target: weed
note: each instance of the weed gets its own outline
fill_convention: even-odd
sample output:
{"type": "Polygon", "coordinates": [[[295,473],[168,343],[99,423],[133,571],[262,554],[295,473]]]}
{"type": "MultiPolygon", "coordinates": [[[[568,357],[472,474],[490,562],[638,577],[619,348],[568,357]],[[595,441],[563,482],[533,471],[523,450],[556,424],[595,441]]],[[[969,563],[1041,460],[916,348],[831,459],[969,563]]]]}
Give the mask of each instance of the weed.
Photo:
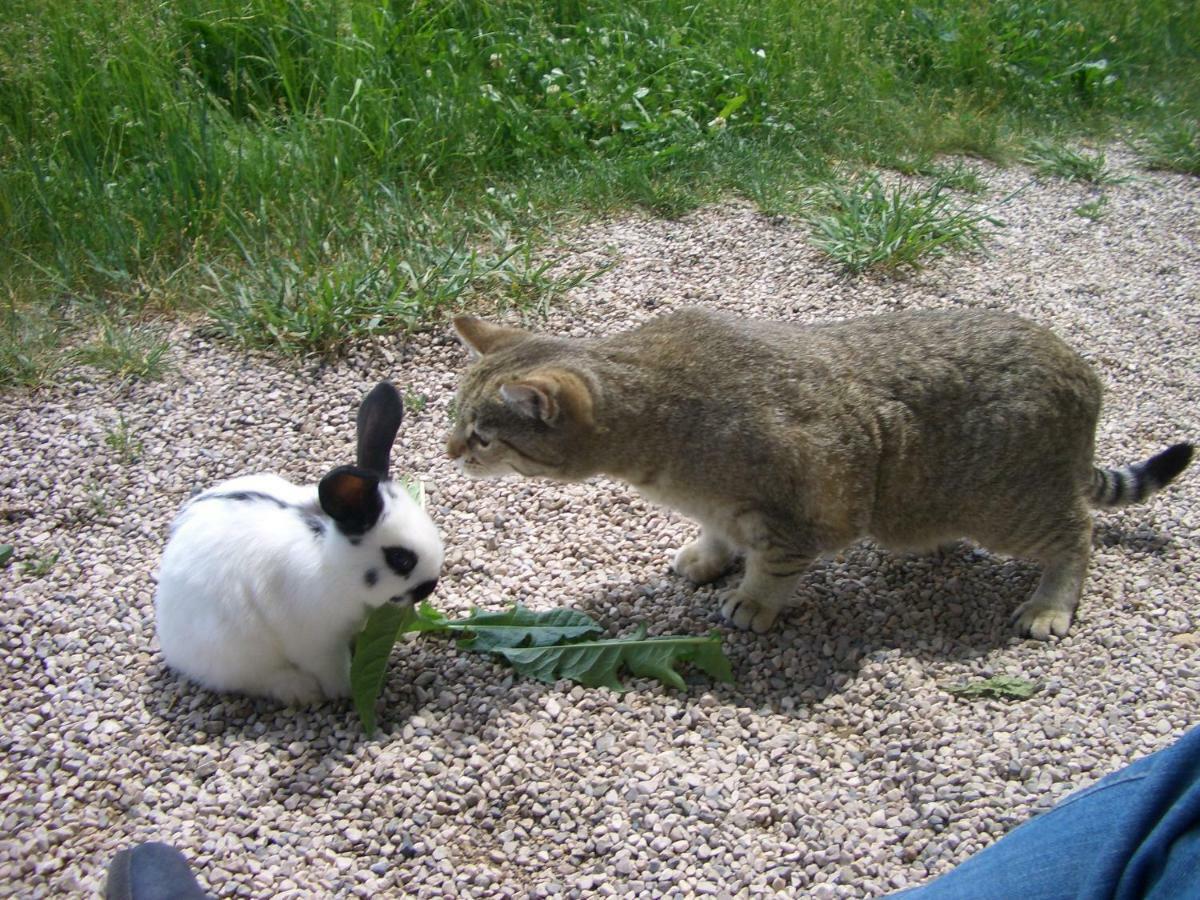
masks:
{"type": "Polygon", "coordinates": [[[4,544],[0,544],[0,567],[7,567],[11,560],[14,554],[14,549],[12,545],[4,544]]]}
{"type": "Polygon", "coordinates": [[[985,192],[988,187],[988,182],[974,170],[961,161],[956,161],[952,166],[938,166],[932,174],[946,187],[972,194],[979,194],[985,192]]]}
{"type": "Polygon", "coordinates": [[[115,452],[120,460],[126,464],[133,464],[139,460],[144,450],[144,443],[133,431],[122,415],[118,415],[118,423],[105,431],[105,444],[115,452]]]}
{"type": "Polygon", "coordinates": [[[424,410],[428,402],[428,397],[411,389],[406,389],[403,399],[404,406],[411,414],[418,414],[424,410]]]}
{"type": "Polygon", "coordinates": [[[33,385],[47,381],[62,367],[62,361],[59,346],[65,326],[53,311],[31,306],[19,307],[10,305],[0,313],[0,386],[17,385],[33,385]]]}
{"type": "Polygon", "coordinates": [[[828,188],[829,213],[812,218],[814,242],[852,274],[872,268],[889,269],[920,267],[926,258],[940,256],[953,250],[975,249],[982,246],[985,225],[1000,226],[998,220],[970,205],[954,205],[945,182],[937,180],[928,189],[898,185],[889,190],[883,186],[877,176],[870,176],[847,187],[835,184],[828,188]]]}
{"type": "Polygon", "coordinates": [[[21,572],[29,577],[36,578],[43,577],[49,573],[60,557],[59,550],[21,561],[21,572]]]}
{"type": "Polygon", "coordinates": [[[101,519],[108,516],[112,508],[108,492],[105,486],[90,479],[85,486],[85,492],[89,508],[95,518],[101,519]]]}
{"type": "Polygon", "coordinates": [[[1068,181],[1081,182],[1097,185],[1117,184],[1123,180],[1108,169],[1105,154],[1101,152],[1086,153],[1072,149],[1064,145],[1035,140],[1022,160],[1040,176],[1058,178],[1068,181]]]}
{"type": "Polygon", "coordinates": [[[1106,195],[1101,194],[1100,196],[1092,200],[1079,205],[1072,210],[1077,215],[1092,221],[1098,221],[1105,216],[1108,199],[1106,195]]]}
{"type": "Polygon", "coordinates": [[[1143,164],[1150,169],[1176,172],[1193,175],[1200,175],[1200,125],[1194,120],[1188,119],[1171,122],[1145,134],[1139,144],[1138,150],[1143,164]]]}
{"type": "Polygon", "coordinates": [[[76,358],[82,363],[96,367],[124,381],[132,379],[156,380],[162,377],[169,367],[169,342],[147,329],[133,325],[115,323],[107,314],[98,318],[98,333],[94,339],[76,352],[76,358]]]}

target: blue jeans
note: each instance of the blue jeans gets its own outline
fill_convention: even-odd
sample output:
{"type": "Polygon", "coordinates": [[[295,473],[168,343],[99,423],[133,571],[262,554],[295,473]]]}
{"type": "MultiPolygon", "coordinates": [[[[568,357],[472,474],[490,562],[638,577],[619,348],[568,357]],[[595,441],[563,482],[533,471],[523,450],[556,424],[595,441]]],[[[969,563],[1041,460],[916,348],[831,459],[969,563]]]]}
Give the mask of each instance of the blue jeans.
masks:
{"type": "Polygon", "coordinates": [[[1062,800],[1052,809],[1032,819],[930,883],[892,895],[912,900],[1109,900],[1195,900],[1200,897],[1200,727],[1195,727],[1171,746],[1139,760],[1062,800]]]}

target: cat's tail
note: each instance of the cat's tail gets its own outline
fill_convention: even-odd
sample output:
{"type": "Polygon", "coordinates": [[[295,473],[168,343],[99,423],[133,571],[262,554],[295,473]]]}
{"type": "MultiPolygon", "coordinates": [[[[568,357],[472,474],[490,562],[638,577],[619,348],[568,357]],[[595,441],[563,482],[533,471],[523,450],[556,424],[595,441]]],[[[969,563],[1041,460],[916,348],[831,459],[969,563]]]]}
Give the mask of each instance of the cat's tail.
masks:
{"type": "Polygon", "coordinates": [[[1179,443],[1142,462],[1116,469],[1095,467],[1092,473],[1092,490],[1090,501],[1093,506],[1106,507],[1119,507],[1143,501],[1175,479],[1191,461],[1194,449],[1191,443],[1179,443]]]}

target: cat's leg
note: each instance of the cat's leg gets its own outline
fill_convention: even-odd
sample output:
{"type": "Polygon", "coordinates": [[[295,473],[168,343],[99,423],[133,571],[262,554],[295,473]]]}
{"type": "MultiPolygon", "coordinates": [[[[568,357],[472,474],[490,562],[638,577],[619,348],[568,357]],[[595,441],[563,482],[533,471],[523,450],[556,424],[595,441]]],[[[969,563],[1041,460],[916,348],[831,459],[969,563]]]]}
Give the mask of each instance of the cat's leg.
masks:
{"type": "Polygon", "coordinates": [[[797,555],[776,549],[764,551],[750,551],[746,557],[745,574],[741,583],[722,605],[722,614],[737,627],[764,633],[772,627],[782,609],[790,605],[803,574],[809,567],[813,557],[797,555]]]}
{"type": "Polygon", "coordinates": [[[736,547],[707,527],[702,527],[701,534],[694,540],[676,551],[672,569],[697,584],[708,583],[720,577],[732,564],[736,556],[736,547]]]}
{"type": "Polygon", "coordinates": [[[1068,633],[1079,601],[1089,562],[1091,539],[1091,517],[1084,511],[1074,521],[1033,553],[1028,554],[1039,560],[1044,565],[1041,579],[1032,597],[1020,606],[1012,616],[1017,630],[1022,635],[1045,641],[1052,635],[1063,637],[1068,633]]]}

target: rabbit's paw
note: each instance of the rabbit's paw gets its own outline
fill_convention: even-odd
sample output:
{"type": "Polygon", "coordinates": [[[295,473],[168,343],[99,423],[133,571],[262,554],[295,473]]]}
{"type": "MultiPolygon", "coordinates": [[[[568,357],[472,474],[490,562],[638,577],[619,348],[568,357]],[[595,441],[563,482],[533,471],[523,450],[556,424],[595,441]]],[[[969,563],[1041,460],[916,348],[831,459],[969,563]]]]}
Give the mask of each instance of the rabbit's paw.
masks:
{"type": "Polygon", "coordinates": [[[319,681],[315,676],[295,668],[277,670],[267,681],[264,687],[264,692],[290,706],[303,706],[317,704],[325,698],[319,681]]]}

